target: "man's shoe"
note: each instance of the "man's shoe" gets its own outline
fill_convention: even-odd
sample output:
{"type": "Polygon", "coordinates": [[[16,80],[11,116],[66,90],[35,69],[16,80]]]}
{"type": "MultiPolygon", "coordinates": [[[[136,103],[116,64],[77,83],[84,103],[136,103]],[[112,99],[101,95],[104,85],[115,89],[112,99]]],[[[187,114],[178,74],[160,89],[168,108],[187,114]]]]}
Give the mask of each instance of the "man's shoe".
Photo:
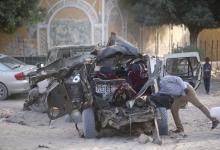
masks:
{"type": "Polygon", "coordinates": [[[183,133],[185,131],[177,129],[170,132],[177,133],[183,133]]]}
{"type": "Polygon", "coordinates": [[[216,119],[212,121],[212,125],[211,129],[215,129],[218,125],[219,124],[219,120],[216,119]]]}
{"type": "Polygon", "coordinates": [[[187,136],[184,132],[185,131],[181,130],[177,129],[178,130],[170,131],[176,134],[174,135],[180,136],[184,138],[188,137],[187,136]]]}

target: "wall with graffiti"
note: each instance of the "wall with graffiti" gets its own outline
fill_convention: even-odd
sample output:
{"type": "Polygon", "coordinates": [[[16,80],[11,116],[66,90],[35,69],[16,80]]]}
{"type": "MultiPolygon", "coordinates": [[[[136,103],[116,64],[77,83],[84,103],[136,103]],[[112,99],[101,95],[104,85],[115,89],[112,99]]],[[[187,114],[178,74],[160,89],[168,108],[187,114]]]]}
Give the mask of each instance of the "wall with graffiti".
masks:
{"type": "Polygon", "coordinates": [[[87,44],[91,44],[91,26],[89,21],[87,20],[78,20],[60,19],[56,19],[52,22],[51,27],[50,34],[51,40],[51,44],[52,46],[61,45],[78,45],[87,44]]]}

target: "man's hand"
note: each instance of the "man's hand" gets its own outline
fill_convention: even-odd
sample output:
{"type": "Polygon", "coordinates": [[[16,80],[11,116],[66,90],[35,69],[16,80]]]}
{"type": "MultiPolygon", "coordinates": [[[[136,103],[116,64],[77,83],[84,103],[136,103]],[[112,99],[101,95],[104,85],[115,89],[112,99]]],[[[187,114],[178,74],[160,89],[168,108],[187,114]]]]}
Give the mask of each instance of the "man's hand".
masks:
{"type": "Polygon", "coordinates": [[[186,95],[189,93],[189,89],[185,88],[184,91],[186,95]]]}

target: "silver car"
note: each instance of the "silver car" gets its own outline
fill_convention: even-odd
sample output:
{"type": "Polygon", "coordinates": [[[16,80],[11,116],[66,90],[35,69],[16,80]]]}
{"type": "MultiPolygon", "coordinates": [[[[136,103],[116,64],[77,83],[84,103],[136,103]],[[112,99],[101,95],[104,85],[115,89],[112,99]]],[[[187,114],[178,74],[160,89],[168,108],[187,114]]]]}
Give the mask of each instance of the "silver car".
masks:
{"type": "Polygon", "coordinates": [[[0,54],[0,100],[4,100],[9,96],[13,94],[22,93],[24,93],[28,91],[30,87],[29,84],[28,78],[26,78],[26,75],[30,72],[36,70],[36,67],[32,65],[28,65],[14,58],[10,57],[6,55],[0,54]]]}

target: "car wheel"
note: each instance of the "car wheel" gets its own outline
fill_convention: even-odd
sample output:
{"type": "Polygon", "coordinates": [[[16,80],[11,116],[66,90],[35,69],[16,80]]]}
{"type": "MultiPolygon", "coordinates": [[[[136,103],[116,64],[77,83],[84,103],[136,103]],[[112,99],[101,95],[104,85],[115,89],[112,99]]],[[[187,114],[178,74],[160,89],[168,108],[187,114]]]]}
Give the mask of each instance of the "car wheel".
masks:
{"type": "Polygon", "coordinates": [[[161,108],[157,108],[160,113],[160,119],[157,120],[158,124],[159,131],[160,135],[168,135],[168,118],[167,109],[163,107],[159,107],[161,108]]]}
{"type": "Polygon", "coordinates": [[[92,108],[88,108],[84,110],[83,109],[82,116],[83,132],[85,138],[95,138],[96,136],[96,130],[95,121],[94,112],[92,108]]]}
{"type": "Polygon", "coordinates": [[[8,96],[8,91],[6,86],[2,83],[0,83],[0,100],[5,100],[8,96]]]}

